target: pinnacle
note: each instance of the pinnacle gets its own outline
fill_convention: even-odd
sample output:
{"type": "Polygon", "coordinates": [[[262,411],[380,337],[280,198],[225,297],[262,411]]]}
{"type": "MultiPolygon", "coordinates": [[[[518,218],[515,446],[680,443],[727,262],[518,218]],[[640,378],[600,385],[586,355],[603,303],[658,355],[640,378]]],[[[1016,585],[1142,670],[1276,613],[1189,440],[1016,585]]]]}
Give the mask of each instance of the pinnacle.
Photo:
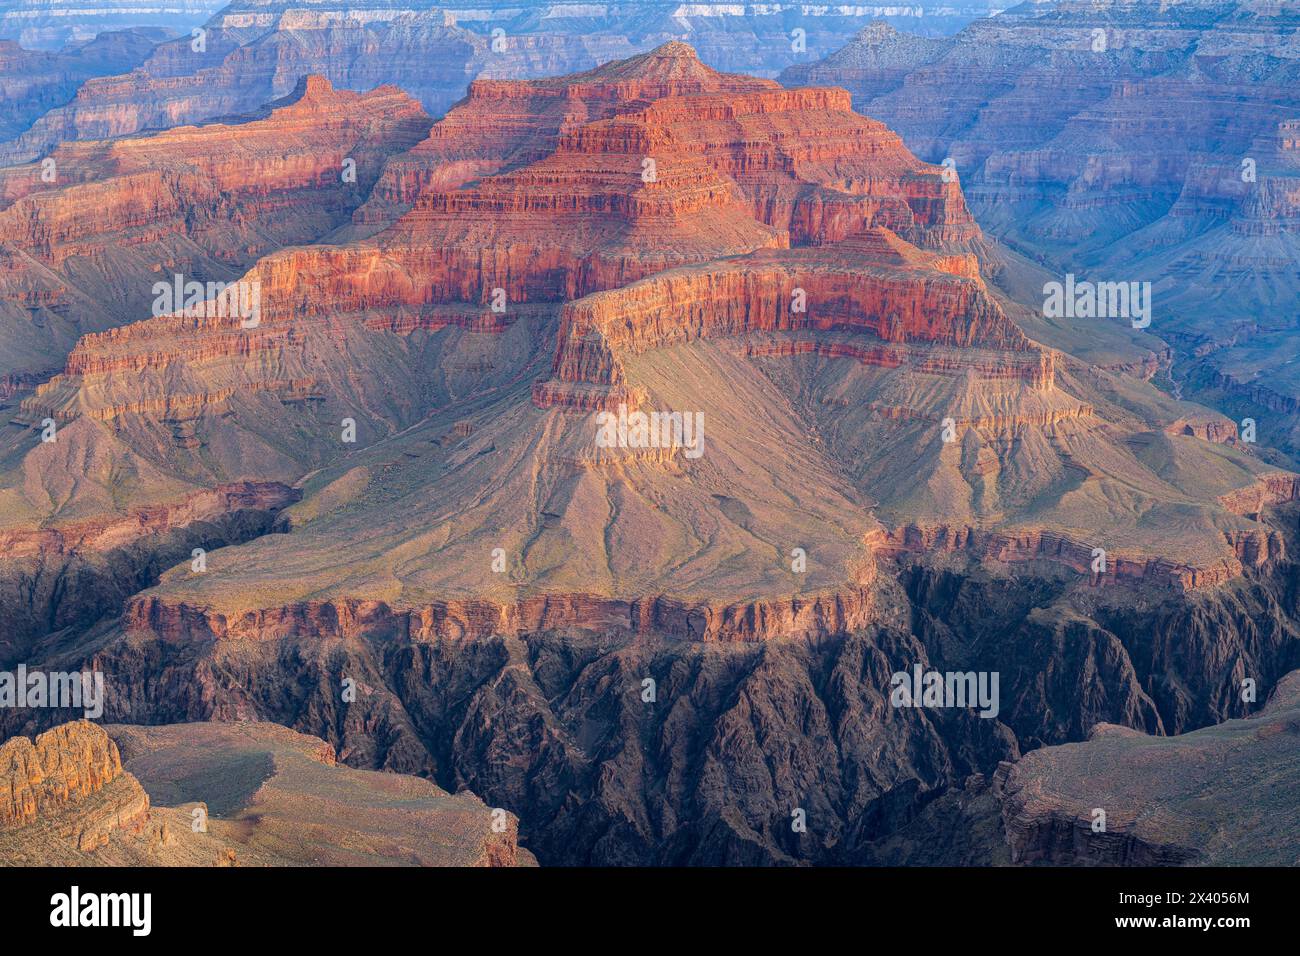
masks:
{"type": "Polygon", "coordinates": [[[698,55],[695,49],[687,43],[674,40],[663,44],[650,52],[654,55],[661,57],[687,58],[698,60],[698,55]]]}

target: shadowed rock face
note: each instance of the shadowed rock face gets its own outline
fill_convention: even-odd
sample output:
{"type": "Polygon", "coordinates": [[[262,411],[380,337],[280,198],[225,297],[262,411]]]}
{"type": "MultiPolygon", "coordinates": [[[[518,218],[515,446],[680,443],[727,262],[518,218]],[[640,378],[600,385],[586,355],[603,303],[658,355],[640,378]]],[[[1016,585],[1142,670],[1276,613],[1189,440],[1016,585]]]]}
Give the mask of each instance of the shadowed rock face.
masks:
{"type": "Polygon", "coordinates": [[[58,726],[35,738],[15,737],[0,745],[0,775],[7,801],[0,805],[0,865],[230,866],[399,864],[433,866],[511,866],[535,864],[530,853],[517,845],[515,818],[503,814],[494,829],[492,811],[468,792],[453,797],[421,778],[352,770],[338,766],[333,749],[324,742],[269,723],[181,724],[168,727],[107,727],[80,722],[58,726]]]}
{"type": "Polygon", "coordinates": [[[41,52],[9,39],[0,39],[0,140],[7,140],[20,134],[43,114],[62,105],[72,98],[80,85],[90,78],[129,71],[143,62],[163,36],[160,31],[132,30],[117,32],[107,32],[57,52],[41,52]]]}
{"type": "MultiPolygon", "coordinates": [[[[466,787],[519,815],[528,844],[545,864],[976,862],[1009,854],[989,785],[967,782],[972,773],[988,779],[1027,748],[1083,739],[1099,721],[1170,735],[1253,711],[1239,693],[1245,674],[1268,686],[1297,665],[1291,564],[1277,576],[1157,604],[1115,591],[1106,601],[1045,571],[1011,578],[910,567],[876,582],[873,624],[842,637],[813,642],[770,640],[762,644],[718,644],[682,636],[634,636],[626,626],[466,637],[422,633],[415,622],[374,607],[264,619],[239,635],[203,636],[201,611],[110,629],[62,650],[66,660],[88,661],[106,674],[108,720],[140,721],[271,719],[329,739],[347,764],[430,776],[449,791],[466,787]],[[891,676],[919,665],[944,671],[998,671],[1001,681],[999,714],[987,720],[970,709],[899,709],[890,704],[891,676]],[[952,851],[934,835],[968,813],[978,817],[952,851]],[[797,836],[789,825],[794,808],[807,810],[808,832],[797,836]],[[339,694],[345,677],[356,682],[357,700],[344,704],[339,694]],[[1240,662],[1227,672],[1216,662],[1240,662]]],[[[1140,790],[1144,777],[1136,772],[1118,778],[1140,790]]]]}
{"type": "Polygon", "coordinates": [[[6,633],[0,643],[0,663],[6,666],[25,659],[35,639],[52,632],[81,629],[116,613],[130,596],[154,582],[161,571],[181,560],[193,560],[194,554],[248,540],[270,532],[277,512],[301,497],[295,490],[276,482],[237,482],[197,491],[167,505],[135,509],[121,516],[103,515],[45,529],[29,527],[0,532],[6,556],[0,576],[0,599],[6,611],[6,633]]]}
{"type": "Polygon", "coordinates": [[[286,13],[283,28],[209,25],[201,40],[188,36],[159,44],[138,68],[118,75],[102,77],[81,86],[72,100],[39,117],[27,130],[0,148],[0,163],[26,163],[45,156],[60,143],[121,136],[184,124],[198,124],[253,111],[270,101],[287,96],[309,75],[323,76],[335,87],[364,91],[395,81],[436,114],[444,110],[461,95],[466,79],[466,64],[485,44],[451,25],[445,14],[437,11],[411,15],[400,22],[334,21],[286,13]],[[409,67],[415,58],[422,64],[419,73],[409,67]]]}
{"type": "Polygon", "coordinates": [[[1086,865],[1127,864],[1143,865],[1292,866],[1300,859],[1300,841],[1294,827],[1294,795],[1297,784],[1297,736],[1300,732],[1300,673],[1292,673],[1278,684],[1266,707],[1255,715],[1171,737],[1149,737],[1125,727],[1099,723],[1086,742],[1042,749],[999,771],[1002,812],[1012,862],[1086,865]],[[1105,810],[1105,832],[1094,831],[1095,809],[1105,810]]]}
{"type": "Polygon", "coordinates": [[[1148,333],[1171,345],[1172,377],[1194,395],[1236,417],[1255,417],[1262,437],[1294,453],[1300,431],[1300,379],[1289,361],[1298,341],[1293,305],[1300,294],[1300,135],[1300,46],[1295,5],[1234,1],[1173,4],[1063,1],[1022,6],[971,25],[953,38],[914,38],[877,24],[819,63],[791,67],[782,77],[787,84],[830,83],[850,89],[856,109],[890,123],[918,155],[935,163],[952,158],[973,210],[986,230],[1047,266],[1042,280],[1060,279],[1067,271],[1099,281],[1153,282],[1154,317],[1148,333]]]}

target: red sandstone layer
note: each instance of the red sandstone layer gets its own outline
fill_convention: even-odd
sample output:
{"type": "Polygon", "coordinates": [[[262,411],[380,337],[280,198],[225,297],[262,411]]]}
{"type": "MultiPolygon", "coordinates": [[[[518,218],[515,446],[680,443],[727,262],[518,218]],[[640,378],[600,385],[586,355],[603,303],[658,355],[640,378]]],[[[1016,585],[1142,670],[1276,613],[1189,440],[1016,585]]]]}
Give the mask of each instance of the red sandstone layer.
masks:
{"type": "MultiPolygon", "coordinates": [[[[898,367],[906,358],[918,360],[923,371],[958,372],[968,367],[961,350],[982,349],[969,365],[988,378],[1022,378],[1033,387],[1046,388],[1053,383],[1054,362],[1050,354],[1034,346],[988,294],[970,257],[940,256],[917,249],[879,228],[837,244],[765,253],[667,272],[616,290],[595,294],[564,306],[553,372],[556,383],[624,386],[623,357],[682,342],[757,332],[846,331],[868,335],[861,347],[850,344],[791,343],[789,354],[815,350],[885,367],[898,367]],[[947,346],[953,351],[926,355],[923,346],[947,346]]],[[[553,405],[566,390],[553,382],[539,399],[553,405]]]]}
{"type": "Polygon", "coordinates": [[[21,184],[31,188],[0,214],[0,227],[9,245],[27,250],[56,268],[73,255],[94,256],[102,244],[124,241],[136,246],[175,233],[202,240],[208,220],[264,221],[285,216],[287,207],[298,206],[304,211],[341,201],[345,192],[344,160],[353,160],[361,185],[373,180],[386,154],[416,141],[429,124],[418,103],[392,86],[362,94],[335,90],[321,77],[307,77],[287,103],[254,122],[177,128],[142,137],[63,144],[51,155],[57,178],[51,186],[41,182],[41,165],[0,170],[0,194],[13,194],[21,184]]]}
{"type": "Polygon", "coordinates": [[[701,64],[687,45],[672,42],[648,54],[607,65],[589,73],[543,81],[474,83],[468,98],[434,127],[426,141],[390,162],[376,191],[380,205],[415,205],[421,217],[492,209],[515,214],[547,209],[554,215],[601,208],[634,222],[644,217],[680,215],[722,194],[745,203],[748,215],[796,243],[837,241],[865,227],[880,224],[928,247],[978,241],[979,232],[963,201],[959,185],[935,167],[917,161],[885,125],[852,112],[847,91],[830,88],[782,89],[773,82],[716,73],[701,64]],[[629,189],[652,160],[658,181],[645,189],[629,189]],[[477,178],[478,186],[458,188],[477,178]],[[601,157],[594,165],[582,158],[601,157]]]}
{"type": "Polygon", "coordinates": [[[414,608],[395,608],[381,601],[343,599],[256,610],[231,615],[146,594],[131,600],[124,615],[126,631],[149,629],[167,639],[179,641],[243,640],[264,641],[298,633],[329,637],[351,637],[365,634],[370,628],[399,629],[415,640],[476,640],[498,635],[516,636],[556,629],[626,630],[634,634],[663,636],[694,641],[731,643],[795,637],[811,639],[842,634],[869,624],[875,610],[868,585],[859,583],[837,592],[735,602],[693,602],[665,596],[623,599],[586,594],[541,594],[506,603],[483,599],[452,599],[414,608]]]}

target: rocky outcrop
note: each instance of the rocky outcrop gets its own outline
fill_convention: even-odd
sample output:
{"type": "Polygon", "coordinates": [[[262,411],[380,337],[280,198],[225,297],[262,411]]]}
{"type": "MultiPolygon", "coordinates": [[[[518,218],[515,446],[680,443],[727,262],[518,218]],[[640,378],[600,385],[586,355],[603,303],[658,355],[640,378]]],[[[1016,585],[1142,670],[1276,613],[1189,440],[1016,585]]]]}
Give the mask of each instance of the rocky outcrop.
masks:
{"type": "Polygon", "coordinates": [[[208,830],[232,848],[240,865],[387,865],[509,867],[537,865],[533,855],[518,844],[518,818],[503,809],[490,808],[471,792],[448,793],[425,779],[351,769],[339,763],[334,748],[323,740],[268,723],[246,722],[234,724],[190,723],[158,727],[109,726],[108,731],[120,747],[126,767],[155,798],[182,807],[205,806],[208,830]],[[237,783],[217,784],[223,777],[237,783]]]}
{"type": "Polygon", "coordinates": [[[14,528],[0,530],[0,547],[9,559],[29,558],[39,553],[68,555],[107,550],[125,545],[142,536],[162,534],[189,524],[245,510],[274,512],[299,499],[300,493],[281,484],[269,482],[239,482],[197,492],[180,501],[140,509],[122,517],[109,517],[66,523],[40,529],[14,528]]]}
{"type": "Polygon", "coordinates": [[[1064,534],[1037,529],[1020,532],[1002,532],[969,527],[960,528],[911,525],[879,534],[872,542],[873,549],[883,556],[917,556],[960,552],[980,559],[1008,563],[1045,561],[1064,566],[1089,577],[1094,586],[1117,582],[1144,584],[1187,590],[1216,587],[1239,576],[1246,567],[1257,567],[1285,556],[1284,541],[1279,533],[1262,529],[1226,536],[1235,557],[1200,566],[1160,557],[1106,553],[1104,570],[1097,570],[1096,545],[1064,534]]]}
{"type": "Polygon", "coordinates": [[[11,738],[0,747],[0,830],[11,831],[35,822],[40,817],[62,814],[103,789],[123,774],[118,748],[98,726],[84,722],[59,726],[37,736],[34,742],[25,737],[11,738]]]}
{"type": "MultiPolygon", "coordinates": [[[[1038,388],[1052,385],[1051,356],[1034,348],[1018,327],[1009,321],[981,283],[973,257],[947,257],[921,252],[882,228],[838,244],[733,258],[721,263],[675,270],[618,289],[589,296],[564,306],[553,372],[558,382],[625,386],[624,357],[703,338],[805,330],[849,330],[870,336],[856,352],[851,346],[827,347],[826,353],[896,368],[904,361],[890,346],[917,343],[1035,353],[1032,357],[1009,356],[1004,366],[986,371],[991,375],[1022,376],[1038,388]]],[[[918,360],[929,372],[943,369],[943,359],[936,355],[930,365],[920,356],[918,360]]],[[[773,355],[781,351],[750,347],[750,354],[773,355]]],[[[544,396],[557,391],[543,386],[544,396]]]]}
{"type": "Polygon", "coordinates": [[[1221,501],[1228,510],[1238,514],[1258,514],[1266,508],[1300,499],[1300,478],[1290,473],[1261,474],[1258,481],[1249,487],[1240,489],[1221,497],[1221,501]]]}
{"type": "Polygon", "coordinates": [[[1000,768],[993,785],[998,792],[1012,863],[1071,865],[1285,865],[1295,858],[1296,840],[1285,824],[1296,774],[1294,741],[1300,674],[1292,673],[1280,682],[1265,708],[1255,715],[1172,737],[1150,737],[1124,727],[1098,723],[1087,741],[1038,750],[1000,768]],[[1221,822],[1230,817],[1236,822],[1228,836],[1221,822]]]}
{"type": "Polygon", "coordinates": [[[442,192],[502,170],[540,160],[558,149],[562,136],[589,123],[635,112],[646,103],[665,97],[712,93],[729,95],[775,89],[776,85],[750,76],[719,73],[703,65],[684,44],[670,43],[651,52],[574,75],[529,81],[480,79],[470,83],[466,99],[451,109],[431,130],[428,138],[409,151],[389,161],[370,201],[357,215],[358,222],[387,222],[412,205],[426,192],[442,192]]]}
{"type": "Polygon", "coordinates": [[[349,639],[375,630],[403,634],[416,641],[482,641],[501,635],[516,637],[546,631],[614,629],[635,634],[709,643],[755,643],[778,638],[816,639],[841,635],[867,625],[873,617],[873,606],[866,580],[843,592],[797,596],[731,604],[690,602],[663,596],[628,601],[583,594],[538,595],[505,606],[485,600],[444,601],[418,608],[392,608],[383,602],[353,600],[278,607],[232,615],[205,608],[172,603],[154,596],[143,596],[130,602],[123,615],[126,628],[167,634],[179,641],[264,641],[306,630],[331,639],[349,639]]]}
{"type": "Polygon", "coordinates": [[[348,865],[500,866],[536,865],[532,854],[517,844],[517,819],[503,811],[495,812],[469,793],[451,795],[419,778],[354,770],[339,766],[333,748],[321,740],[264,722],[223,725],[188,723],[168,728],[102,727],[82,721],[57,727],[35,738],[15,737],[0,745],[0,773],[5,802],[0,803],[0,865],[125,866],[221,866],[348,865]]]}
{"type": "Polygon", "coordinates": [[[471,210],[488,203],[502,211],[519,212],[518,195],[529,195],[528,211],[571,214],[599,202],[632,221],[667,214],[674,216],[718,192],[740,194],[753,217],[798,244],[835,241],[872,224],[886,226],[915,243],[931,247],[978,245],[979,234],[954,181],[909,156],[893,133],[882,124],[853,113],[843,91],[821,87],[782,91],[773,82],[715,72],[702,64],[688,45],[672,42],[640,56],[567,77],[529,82],[477,81],[467,98],[434,127],[427,141],[390,163],[371,203],[357,216],[360,221],[381,221],[414,204],[427,213],[471,210]],[[656,186],[599,200],[581,195],[604,180],[612,163],[622,183],[628,174],[656,186]],[[530,164],[535,168],[486,182],[491,191],[452,191],[467,181],[530,164]],[[806,127],[816,115],[817,136],[790,136],[789,124],[806,127]]]}
{"type": "MultiPolygon", "coordinates": [[[[273,225],[274,202],[304,203],[304,194],[314,191],[316,204],[328,208],[368,189],[387,155],[415,143],[429,124],[419,105],[393,86],[360,95],[334,89],[324,78],[309,75],[287,97],[238,122],[179,128],[149,136],[63,145],[53,153],[54,181],[45,183],[39,166],[4,169],[0,175],[13,207],[4,211],[7,242],[58,268],[71,254],[87,255],[87,238],[128,229],[156,231],[192,203],[198,215],[214,218],[218,208],[254,220],[263,228],[273,225]],[[353,159],[355,176],[344,175],[346,159],[353,159]]],[[[191,225],[191,238],[201,238],[213,225],[200,219],[191,225]]]]}

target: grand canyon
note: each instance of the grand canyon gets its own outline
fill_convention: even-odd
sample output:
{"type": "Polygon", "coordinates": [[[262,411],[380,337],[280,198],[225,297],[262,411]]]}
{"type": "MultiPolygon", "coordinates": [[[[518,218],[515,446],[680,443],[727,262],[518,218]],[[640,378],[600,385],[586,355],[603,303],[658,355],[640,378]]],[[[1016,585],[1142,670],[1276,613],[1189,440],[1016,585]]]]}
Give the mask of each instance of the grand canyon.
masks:
{"type": "Polygon", "coordinates": [[[920,8],[702,4],[193,2],[171,9],[24,1],[0,18],[0,711],[0,864],[63,867],[477,866],[1274,867],[1299,863],[1300,536],[1300,9],[1285,0],[1058,0],[920,8]]]}

